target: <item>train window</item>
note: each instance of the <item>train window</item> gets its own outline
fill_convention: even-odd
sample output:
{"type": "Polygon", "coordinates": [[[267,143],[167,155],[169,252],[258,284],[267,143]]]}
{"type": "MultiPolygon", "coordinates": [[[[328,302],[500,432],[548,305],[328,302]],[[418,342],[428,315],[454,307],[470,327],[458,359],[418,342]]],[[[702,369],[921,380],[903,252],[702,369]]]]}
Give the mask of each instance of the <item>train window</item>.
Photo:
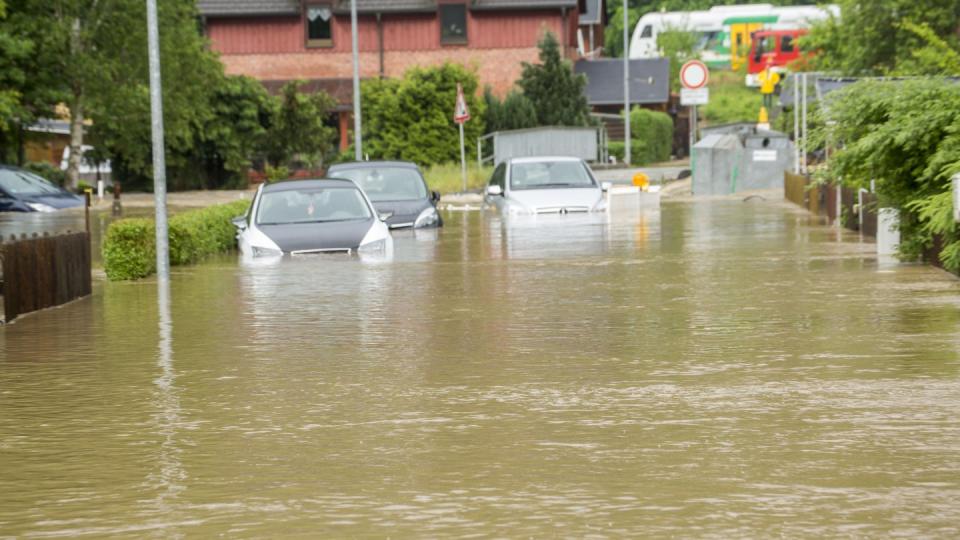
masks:
{"type": "Polygon", "coordinates": [[[791,53],[795,51],[794,37],[787,35],[781,38],[781,52],[786,53],[791,53]]]}
{"type": "Polygon", "coordinates": [[[647,25],[645,26],[644,26],[641,32],[640,38],[648,38],[652,37],[652,25],[647,25]]]}

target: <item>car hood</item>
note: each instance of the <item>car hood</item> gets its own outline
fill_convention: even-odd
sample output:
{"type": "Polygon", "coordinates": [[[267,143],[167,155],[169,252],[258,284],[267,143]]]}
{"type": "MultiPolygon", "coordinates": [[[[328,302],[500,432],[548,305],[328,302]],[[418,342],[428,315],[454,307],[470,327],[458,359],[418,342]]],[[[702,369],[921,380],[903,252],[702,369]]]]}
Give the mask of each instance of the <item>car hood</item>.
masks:
{"type": "Polygon", "coordinates": [[[270,225],[257,225],[258,229],[271,239],[284,252],[319,250],[337,250],[356,249],[374,222],[374,219],[313,223],[270,225]]]}
{"type": "Polygon", "coordinates": [[[395,226],[408,223],[412,224],[423,210],[431,206],[430,200],[426,199],[411,201],[391,201],[373,202],[374,206],[379,214],[390,213],[393,215],[385,221],[390,226],[395,226]]]}
{"type": "Polygon", "coordinates": [[[86,203],[83,197],[66,192],[58,194],[20,194],[18,198],[24,202],[41,203],[57,209],[61,209],[82,206],[86,203]]]}
{"type": "Polygon", "coordinates": [[[589,188],[563,188],[509,191],[508,199],[521,205],[534,212],[555,211],[559,212],[562,208],[571,211],[591,211],[602,198],[602,190],[596,186],[589,188]]]}

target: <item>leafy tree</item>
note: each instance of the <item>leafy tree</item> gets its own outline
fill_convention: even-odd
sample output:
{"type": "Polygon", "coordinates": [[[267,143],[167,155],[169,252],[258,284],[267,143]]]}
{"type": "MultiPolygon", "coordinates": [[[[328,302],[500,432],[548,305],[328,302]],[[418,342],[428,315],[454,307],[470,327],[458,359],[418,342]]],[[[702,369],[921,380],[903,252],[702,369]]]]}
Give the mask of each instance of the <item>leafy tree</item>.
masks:
{"type": "Polygon", "coordinates": [[[537,114],[537,124],[544,126],[576,126],[589,125],[589,111],[585,91],[587,81],[585,75],[574,73],[570,62],[561,57],[558,41],[552,33],[546,32],[538,44],[540,64],[523,63],[522,74],[517,84],[523,91],[525,97],[532,102],[537,114]]]}
{"type": "Polygon", "coordinates": [[[475,146],[469,143],[484,133],[485,103],[476,97],[478,86],[476,74],[457,64],[447,63],[440,67],[411,69],[400,79],[378,79],[364,81],[361,86],[364,121],[364,150],[371,158],[407,160],[426,165],[459,161],[460,155],[459,137],[453,117],[458,83],[462,84],[466,102],[473,118],[464,125],[467,156],[475,156],[475,146]]]}
{"type": "Polygon", "coordinates": [[[842,141],[843,145],[833,153],[827,167],[821,174],[827,178],[841,179],[849,187],[867,187],[873,179],[882,205],[902,209],[901,254],[912,258],[931,242],[934,234],[943,235],[949,248],[942,253],[944,265],[955,272],[960,270],[960,240],[955,226],[944,226],[953,219],[946,216],[951,210],[949,203],[950,177],[960,169],[960,85],[940,79],[912,79],[895,81],[862,81],[830,95],[829,102],[820,111],[822,127],[814,132],[816,143],[821,146],[828,141],[842,141]]]}
{"type": "Polygon", "coordinates": [[[297,155],[304,157],[309,161],[318,161],[333,148],[335,130],[325,123],[335,105],[334,100],[324,92],[307,95],[298,91],[304,81],[293,81],[284,85],[280,93],[279,102],[266,133],[265,150],[268,161],[275,166],[281,166],[297,155]]]}
{"type": "Polygon", "coordinates": [[[484,100],[486,105],[485,124],[487,131],[491,132],[520,129],[535,127],[537,123],[537,112],[532,102],[522,93],[515,90],[510,91],[502,102],[493,93],[488,86],[484,93],[484,100]]]}
{"type": "MultiPolygon", "coordinates": [[[[929,44],[929,37],[948,36],[955,34],[960,18],[960,4],[954,0],[874,0],[867,2],[856,0],[840,0],[841,16],[813,26],[810,35],[801,41],[805,49],[818,52],[814,62],[815,69],[838,72],[846,76],[887,75],[896,72],[898,64],[915,62],[914,52],[929,44]],[[910,20],[912,24],[901,24],[910,20]]],[[[941,39],[955,43],[956,37],[941,39]]]]}
{"type": "Polygon", "coordinates": [[[687,61],[698,57],[695,50],[697,38],[693,32],[670,30],[660,33],[657,37],[657,45],[664,55],[670,62],[669,84],[671,92],[679,92],[680,86],[679,74],[681,66],[687,61]]]}
{"type": "Polygon", "coordinates": [[[952,46],[946,39],[941,37],[927,24],[917,24],[905,20],[900,26],[914,34],[923,41],[923,45],[910,51],[910,57],[902,60],[898,65],[896,71],[901,74],[918,75],[960,75],[960,47],[952,46]]]}
{"type": "Polygon", "coordinates": [[[631,147],[631,159],[636,164],[662,162],[670,159],[673,142],[674,125],[671,117],[665,113],[639,107],[634,107],[630,114],[631,130],[631,136],[635,143],[640,143],[640,148],[631,147]]]}

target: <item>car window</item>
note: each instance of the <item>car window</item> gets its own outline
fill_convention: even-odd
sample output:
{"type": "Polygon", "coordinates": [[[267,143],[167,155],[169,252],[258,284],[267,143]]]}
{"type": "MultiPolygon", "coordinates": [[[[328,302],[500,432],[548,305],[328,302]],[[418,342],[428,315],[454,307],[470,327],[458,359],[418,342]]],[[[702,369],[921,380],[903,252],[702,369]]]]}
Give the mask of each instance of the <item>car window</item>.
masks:
{"type": "Polygon", "coordinates": [[[489,183],[491,185],[499,185],[503,190],[505,187],[505,180],[506,164],[502,163],[496,167],[489,183]]]}
{"type": "Polygon", "coordinates": [[[32,194],[60,194],[62,190],[48,181],[34,174],[19,170],[4,169],[0,169],[0,189],[11,195],[32,194]]]}
{"type": "Polygon", "coordinates": [[[543,161],[541,162],[527,162],[513,163],[511,167],[510,186],[512,190],[555,188],[574,188],[591,187],[597,185],[587,171],[585,165],[579,161],[543,161]]]}
{"type": "Polygon", "coordinates": [[[257,215],[257,223],[262,225],[271,224],[314,223],[319,222],[370,219],[372,214],[361,192],[353,187],[334,187],[290,190],[263,193],[260,199],[257,215]]]}
{"type": "Polygon", "coordinates": [[[395,167],[372,167],[370,168],[353,168],[330,172],[331,177],[350,179],[360,186],[373,202],[388,201],[408,201],[426,199],[427,191],[423,179],[417,171],[412,169],[395,167]]]}

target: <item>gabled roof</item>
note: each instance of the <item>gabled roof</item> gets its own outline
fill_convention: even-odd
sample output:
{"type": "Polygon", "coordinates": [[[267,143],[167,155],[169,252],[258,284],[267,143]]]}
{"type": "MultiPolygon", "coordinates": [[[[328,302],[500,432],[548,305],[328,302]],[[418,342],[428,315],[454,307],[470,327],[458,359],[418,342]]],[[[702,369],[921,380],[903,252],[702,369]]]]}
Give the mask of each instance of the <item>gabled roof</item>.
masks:
{"type": "Polygon", "coordinates": [[[535,9],[558,8],[564,7],[571,8],[576,8],[578,5],[578,0],[474,0],[469,3],[471,9],[478,10],[517,9],[535,9]]]}
{"type": "Polygon", "coordinates": [[[206,16],[268,15],[298,15],[300,11],[300,0],[197,0],[197,6],[200,14],[206,16]]]}
{"type": "MultiPolygon", "coordinates": [[[[592,60],[582,60],[575,63],[575,71],[586,75],[588,80],[586,92],[589,105],[621,105],[623,101],[623,60],[616,58],[607,58],[592,60]]],[[[630,74],[630,104],[644,104],[665,103],[669,101],[669,59],[663,58],[639,59],[629,61],[630,74]]]]}
{"type": "MultiPolygon", "coordinates": [[[[301,0],[198,0],[197,3],[200,14],[206,16],[278,15],[296,15],[300,13],[301,0]]],[[[578,0],[469,0],[467,4],[471,9],[478,10],[547,9],[566,7],[575,9],[578,5],[578,0]]],[[[438,0],[356,0],[358,13],[417,12],[436,11],[438,0]]],[[[348,13],[350,9],[350,0],[331,0],[335,13],[348,13]]],[[[594,3],[600,0],[589,0],[594,3]]]]}
{"type": "Polygon", "coordinates": [[[603,20],[603,0],[582,0],[581,5],[582,12],[579,18],[579,25],[587,25],[600,24],[603,20]]]}

